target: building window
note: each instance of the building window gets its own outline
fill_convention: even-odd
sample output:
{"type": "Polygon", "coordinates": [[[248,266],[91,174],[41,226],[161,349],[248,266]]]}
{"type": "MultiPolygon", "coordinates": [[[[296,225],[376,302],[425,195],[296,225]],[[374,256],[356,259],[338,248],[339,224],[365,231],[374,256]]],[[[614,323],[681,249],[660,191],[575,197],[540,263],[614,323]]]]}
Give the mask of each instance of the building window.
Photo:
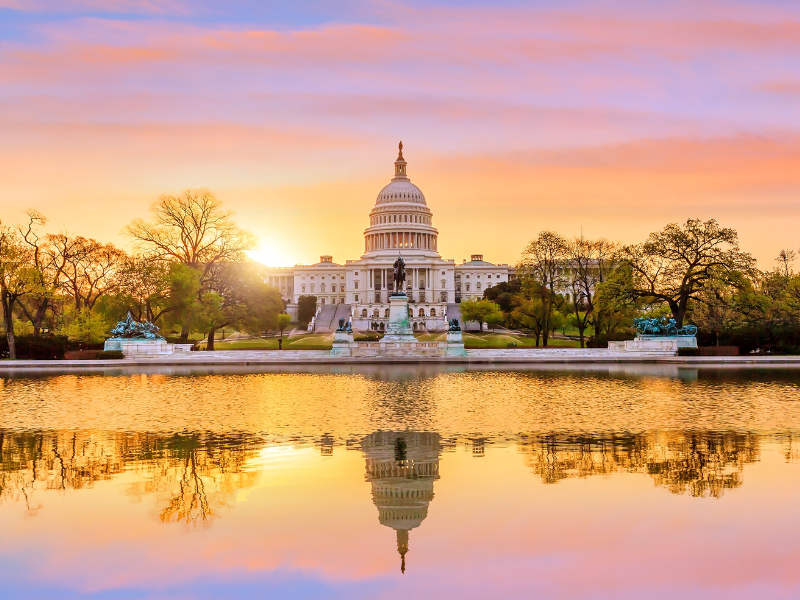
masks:
{"type": "Polygon", "coordinates": [[[481,290],[481,284],[479,281],[476,285],[476,290],[479,291],[481,290]]]}
{"type": "Polygon", "coordinates": [[[320,293],[325,293],[325,285],[323,282],[320,287],[320,293]]]}
{"type": "Polygon", "coordinates": [[[436,310],[435,308],[431,308],[430,312],[430,316],[433,317],[437,316],[436,315],[436,310]]]}
{"type": "Polygon", "coordinates": [[[310,276],[310,280],[314,281],[312,280],[314,280],[314,276],[312,276],[314,275],[310,276]]]}
{"type": "Polygon", "coordinates": [[[354,289],[359,289],[359,281],[357,280],[355,281],[354,282],[354,289]]]}
{"type": "Polygon", "coordinates": [[[367,309],[362,309],[362,317],[367,317],[367,309]]]}
{"type": "Polygon", "coordinates": [[[355,302],[359,302],[359,298],[358,294],[355,294],[354,296],[354,300],[355,302]]]}
{"type": "Polygon", "coordinates": [[[420,317],[424,317],[425,315],[424,309],[421,308],[420,307],[418,316],[420,317]]]}
{"type": "Polygon", "coordinates": [[[444,288],[446,287],[446,280],[442,280],[441,283],[441,287],[444,288]]]}
{"type": "Polygon", "coordinates": [[[488,277],[486,278],[491,279],[492,277],[492,275],[490,274],[486,276],[488,277]]]}
{"type": "Polygon", "coordinates": [[[340,304],[344,304],[345,303],[345,299],[346,298],[342,297],[340,299],[340,304]]]}
{"type": "Polygon", "coordinates": [[[300,278],[303,280],[305,280],[305,275],[304,275],[300,278]]]}
{"type": "Polygon", "coordinates": [[[357,276],[359,275],[359,272],[357,271],[355,271],[354,275],[357,276]]]}
{"type": "Polygon", "coordinates": [[[321,298],[321,304],[323,304],[323,306],[326,302],[326,300],[323,296],[323,298],[321,298]]]}
{"type": "Polygon", "coordinates": [[[466,284],[465,285],[465,291],[469,292],[470,290],[470,284],[468,283],[466,284]]]}
{"type": "Polygon", "coordinates": [[[388,318],[389,316],[389,311],[390,313],[389,309],[386,309],[384,314],[385,318],[388,318]]]}
{"type": "Polygon", "coordinates": [[[332,285],[331,288],[331,292],[334,293],[338,290],[336,290],[336,285],[332,285]]]}
{"type": "Polygon", "coordinates": [[[373,314],[373,318],[378,319],[379,317],[379,311],[378,309],[374,309],[373,314]]]}
{"type": "Polygon", "coordinates": [[[302,286],[301,284],[301,292],[304,293],[306,292],[306,287],[304,283],[302,286]]]}
{"type": "Polygon", "coordinates": [[[314,293],[315,289],[315,285],[313,284],[312,283],[310,287],[311,293],[314,293]]]}

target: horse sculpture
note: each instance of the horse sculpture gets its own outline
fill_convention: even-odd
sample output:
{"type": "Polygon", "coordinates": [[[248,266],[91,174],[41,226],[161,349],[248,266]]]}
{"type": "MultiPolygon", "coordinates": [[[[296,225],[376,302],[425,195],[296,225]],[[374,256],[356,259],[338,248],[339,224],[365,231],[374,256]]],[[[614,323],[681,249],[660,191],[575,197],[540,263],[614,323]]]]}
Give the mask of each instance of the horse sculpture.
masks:
{"type": "Polygon", "coordinates": [[[661,319],[657,318],[634,318],[633,324],[639,335],[662,336],[694,336],[697,332],[697,327],[693,325],[688,325],[678,328],[675,319],[663,317],[661,319]]]}
{"type": "Polygon", "coordinates": [[[402,295],[405,284],[405,264],[402,257],[398,257],[393,266],[393,287],[395,295],[402,295]]]}

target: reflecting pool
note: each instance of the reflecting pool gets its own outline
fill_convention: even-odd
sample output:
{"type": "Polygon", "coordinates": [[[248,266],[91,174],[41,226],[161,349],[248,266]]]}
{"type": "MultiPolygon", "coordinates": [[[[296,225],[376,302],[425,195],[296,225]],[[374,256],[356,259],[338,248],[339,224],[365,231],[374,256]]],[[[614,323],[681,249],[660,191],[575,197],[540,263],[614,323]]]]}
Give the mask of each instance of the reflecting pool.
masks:
{"type": "Polygon", "coordinates": [[[17,375],[0,380],[0,598],[592,598],[800,598],[800,372],[780,369],[685,369],[674,366],[612,366],[502,370],[397,366],[190,370],[178,368],[17,375]]]}

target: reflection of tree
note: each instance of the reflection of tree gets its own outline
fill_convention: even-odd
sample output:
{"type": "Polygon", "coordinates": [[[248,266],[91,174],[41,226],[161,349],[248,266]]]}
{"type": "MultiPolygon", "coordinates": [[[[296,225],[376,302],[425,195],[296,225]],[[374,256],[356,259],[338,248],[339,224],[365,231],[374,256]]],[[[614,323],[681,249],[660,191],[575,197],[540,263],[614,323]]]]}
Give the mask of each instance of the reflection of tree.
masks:
{"type": "Polygon", "coordinates": [[[43,490],[66,490],[90,487],[97,481],[109,479],[126,471],[134,470],[141,476],[127,488],[129,495],[136,498],[153,493],[165,499],[166,505],[160,514],[162,522],[181,521],[194,525],[210,523],[215,508],[226,504],[227,499],[240,489],[255,483],[256,474],[246,470],[246,464],[264,443],[258,438],[193,434],[162,436],[154,434],[75,432],[12,432],[0,430],[0,502],[7,499],[25,502],[27,508],[33,511],[40,507],[33,497],[43,490]]]}
{"type": "Polygon", "coordinates": [[[662,486],[677,494],[687,493],[696,497],[720,497],[725,490],[740,487],[743,465],[759,460],[760,439],[757,435],[732,432],[676,432],[613,436],[574,436],[555,434],[527,437],[519,445],[526,458],[526,462],[545,483],[555,483],[567,478],[577,478],[621,472],[645,473],[651,476],[658,486],[662,486]]]}

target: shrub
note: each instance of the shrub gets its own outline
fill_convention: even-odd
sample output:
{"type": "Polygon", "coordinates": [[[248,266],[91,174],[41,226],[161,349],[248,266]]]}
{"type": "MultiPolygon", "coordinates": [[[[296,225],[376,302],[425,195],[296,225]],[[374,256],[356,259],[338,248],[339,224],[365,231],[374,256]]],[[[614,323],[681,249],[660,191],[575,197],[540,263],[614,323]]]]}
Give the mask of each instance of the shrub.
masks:
{"type": "Polygon", "coordinates": [[[76,315],[75,320],[66,328],[66,332],[70,339],[91,344],[103,343],[105,339],[109,337],[109,331],[112,325],[104,319],[100,314],[87,311],[82,311],[76,315]]]}
{"type": "MultiPolygon", "coordinates": [[[[72,345],[66,336],[16,336],[15,341],[17,359],[34,360],[59,360],[64,358],[64,354],[72,345]]],[[[8,342],[6,336],[0,337],[0,355],[3,358],[9,358],[8,342]]]]}
{"type": "Polygon", "coordinates": [[[634,332],[630,330],[617,330],[607,334],[605,333],[598,334],[589,338],[586,344],[588,348],[608,348],[608,341],[618,341],[633,340],[635,336],[634,332]]]}
{"type": "Polygon", "coordinates": [[[698,348],[686,347],[678,348],[678,356],[700,356],[700,349],[698,348]]]}
{"type": "Polygon", "coordinates": [[[741,353],[739,347],[735,346],[708,346],[699,348],[699,356],[737,356],[741,353]]]}
{"type": "Polygon", "coordinates": [[[111,350],[107,351],[97,351],[97,359],[123,359],[124,355],[122,351],[118,350],[111,350]]]}

